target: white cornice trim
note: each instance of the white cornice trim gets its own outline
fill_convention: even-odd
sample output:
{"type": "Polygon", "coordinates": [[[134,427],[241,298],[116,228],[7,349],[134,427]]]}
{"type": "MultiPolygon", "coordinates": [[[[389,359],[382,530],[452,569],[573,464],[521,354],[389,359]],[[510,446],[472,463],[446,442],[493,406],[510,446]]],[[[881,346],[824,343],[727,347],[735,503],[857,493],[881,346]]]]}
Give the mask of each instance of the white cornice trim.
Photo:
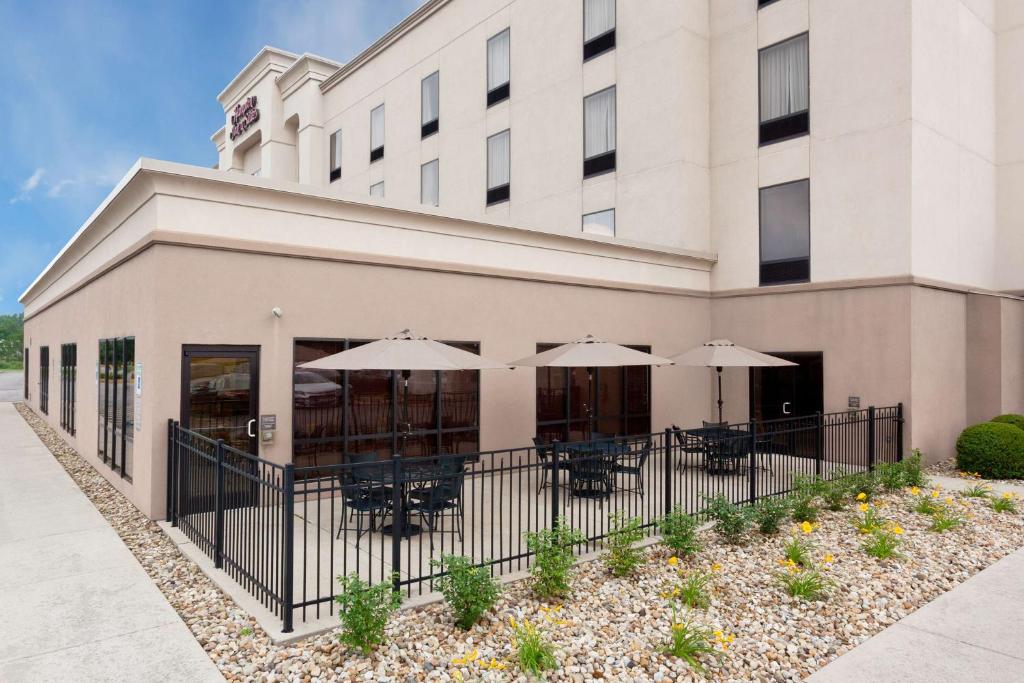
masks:
{"type": "Polygon", "coordinates": [[[216,97],[226,113],[244,91],[249,88],[251,84],[270,71],[285,72],[300,56],[271,46],[265,46],[253,58],[216,97]]]}

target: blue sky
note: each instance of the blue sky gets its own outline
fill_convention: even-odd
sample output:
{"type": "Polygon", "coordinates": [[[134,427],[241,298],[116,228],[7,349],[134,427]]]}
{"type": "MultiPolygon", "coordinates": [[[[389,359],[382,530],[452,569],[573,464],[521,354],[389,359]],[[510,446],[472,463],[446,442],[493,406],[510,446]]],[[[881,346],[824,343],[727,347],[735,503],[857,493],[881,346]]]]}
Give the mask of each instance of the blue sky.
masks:
{"type": "Polygon", "coordinates": [[[208,138],[224,121],[215,96],[266,43],[298,53],[306,51],[345,62],[413,10],[421,0],[336,0],[332,1],[244,0],[217,3],[195,0],[152,2],[95,2],[91,0],[0,0],[0,44],[5,47],[6,66],[0,71],[0,247],[0,314],[21,311],[18,297],[108,193],[136,159],[143,156],[207,166],[216,163],[216,151],[208,138]]]}

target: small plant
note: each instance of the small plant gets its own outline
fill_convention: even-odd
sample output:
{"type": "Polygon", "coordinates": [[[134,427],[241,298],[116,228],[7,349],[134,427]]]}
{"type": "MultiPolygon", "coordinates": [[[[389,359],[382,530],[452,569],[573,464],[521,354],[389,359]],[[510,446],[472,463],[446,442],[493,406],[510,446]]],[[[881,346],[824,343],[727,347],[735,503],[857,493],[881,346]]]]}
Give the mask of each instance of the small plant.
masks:
{"type": "Polygon", "coordinates": [[[554,647],[547,639],[541,629],[529,621],[524,619],[522,623],[517,623],[514,618],[509,621],[513,627],[512,646],[516,649],[518,662],[521,669],[529,675],[538,676],[547,671],[556,669],[558,665],[554,652],[554,647]]]}
{"type": "Polygon", "coordinates": [[[661,650],[665,653],[684,660],[693,670],[703,674],[705,670],[698,657],[702,655],[709,655],[720,656],[714,648],[715,636],[711,630],[698,624],[692,623],[688,620],[680,620],[674,605],[672,611],[671,635],[669,643],[661,650]]]}
{"type": "Polygon", "coordinates": [[[956,527],[963,523],[964,518],[958,514],[948,506],[940,506],[938,510],[933,514],[932,522],[929,528],[932,531],[940,533],[947,531],[956,527]]]}
{"type": "Polygon", "coordinates": [[[1019,511],[1016,504],[1016,497],[1013,493],[1005,492],[999,497],[992,499],[991,506],[994,512],[1015,514],[1019,511]]]}
{"type": "Polygon", "coordinates": [[[940,509],[940,505],[934,499],[929,496],[922,496],[917,498],[911,508],[916,513],[930,516],[935,514],[940,509]]]}
{"type": "Polygon", "coordinates": [[[253,636],[254,632],[253,628],[246,626],[239,631],[239,635],[242,637],[248,637],[253,636]]]}
{"type": "Polygon", "coordinates": [[[907,484],[903,466],[902,463],[897,462],[895,463],[883,463],[878,465],[876,469],[876,475],[879,482],[884,489],[888,491],[896,491],[904,488],[907,484]]]}
{"type": "Polygon", "coordinates": [[[752,508],[738,506],[730,502],[724,494],[719,494],[712,498],[707,498],[707,512],[710,517],[715,520],[715,530],[727,543],[738,544],[743,541],[752,524],[752,508]]]}
{"type": "Polygon", "coordinates": [[[782,497],[771,496],[759,500],[754,507],[754,522],[759,532],[765,535],[773,535],[779,532],[782,521],[788,516],[790,512],[788,500],[782,497]]]}
{"type": "Polygon", "coordinates": [[[814,477],[799,475],[794,482],[794,492],[790,499],[790,508],[792,519],[797,522],[815,522],[818,518],[818,509],[814,504],[820,488],[820,482],[814,477]]]}
{"type": "Polygon", "coordinates": [[[884,559],[897,558],[901,556],[898,550],[900,543],[900,537],[903,532],[902,528],[897,525],[893,525],[887,529],[876,529],[871,533],[869,538],[862,547],[866,553],[878,559],[884,559]]]}
{"type": "Polygon", "coordinates": [[[967,488],[960,492],[966,497],[973,498],[988,498],[992,492],[990,486],[985,483],[977,483],[967,488]]]}
{"type": "Polygon", "coordinates": [[[401,594],[393,590],[390,582],[382,582],[371,586],[361,579],[357,574],[353,573],[346,576],[338,576],[340,587],[339,593],[335,596],[335,601],[340,607],[341,633],[337,636],[340,642],[352,648],[360,650],[364,656],[368,656],[373,650],[384,641],[384,631],[390,614],[399,608],[401,601],[401,594]]]}
{"type": "Polygon", "coordinates": [[[833,479],[821,482],[818,493],[826,509],[833,511],[839,511],[845,508],[847,501],[850,496],[850,483],[846,474],[842,470],[838,470],[833,479]]]}
{"type": "Polygon", "coordinates": [[[862,472],[850,476],[848,479],[851,492],[855,499],[863,501],[870,500],[876,493],[878,489],[878,481],[872,472],[862,472]],[[863,497],[859,496],[863,493],[863,497]]]}
{"type": "Polygon", "coordinates": [[[680,506],[676,506],[666,515],[659,520],[658,527],[662,535],[663,543],[680,555],[693,555],[701,550],[701,545],[697,535],[698,522],[696,518],[685,513],[680,506]]]}
{"type": "Polygon", "coordinates": [[[683,572],[678,572],[681,580],[677,586],[670,593],[663,596],[676,599],[688,608],[695,608],[706,609],[710,604],[710,586],[714,575],[713,572],[695,572],[684,576],[683,572]]]}
{"type": "Polygon", "coordinates": [[[928,485],[928,480],[924,473],[922,462],[922,452],[916,448],[912,450],[912,455],[904,459],[901,464],[903,468],[905,486],[909,486],[924,487],[928,485]]]}
{"type": "Polygon", "coordinates": [[[454,612],[457,626],[468,631],[486,611],[491,609],[497,601],[501,591],[500,585],[485,567],[474,566],[468,557],[454,555],[445,555],[441,561],[432,560],[431,565],[442,569],[444,573],[437,581],[437,587],[454,612]]]}
{"type": "Polygon", "coordinates": [[[875,506],[867,502],[858,504],[857,509],[862,514],[854,519],[854,524],[859,531],[864,534],[869,534],[881,528],[885,522],[875,506]]]}
{"type": "Polygon", "coordinates": [[[776,574],[776,579],[786,590],[791,597],[807,601],[814,601],[825,597],[832,583],[819,568],[811,566],[802,567],[795,564],[787,564],[786,570],[776,574]]]}
{"type": "Polygon", "coordinates": [[[789,562],[801,567],[809,567],[812,563],[812,556],[815,551],[815,547],[812,541],[808,538],[799,534],[793,534],[783,548],[783,554],[786,562],[789,562]]]}
{"type": "Polygon", "coordinates": [[[540,598],[561,598],[566,596],[571,589],[570,580],[575,560],[573,546],[585,542],[586,538],[580,531],[569,526],[565,518],[561,517],[554,529],[543,529],[538,532],[525,534],[528,550],[536,556],[531,572],[534,578],[533,590],[540,598]]]}
{"type": "Polygon", "coordinates": [[[620,511],[609,516],[611,530],[607,534],[605,542],[608,551],[603,558],[605,564],[614,576],[621,577],[630,576],[644,561],[643,551],[634,545],[644,537],[642,522],[639,518],[626,519],[620,511]]]}

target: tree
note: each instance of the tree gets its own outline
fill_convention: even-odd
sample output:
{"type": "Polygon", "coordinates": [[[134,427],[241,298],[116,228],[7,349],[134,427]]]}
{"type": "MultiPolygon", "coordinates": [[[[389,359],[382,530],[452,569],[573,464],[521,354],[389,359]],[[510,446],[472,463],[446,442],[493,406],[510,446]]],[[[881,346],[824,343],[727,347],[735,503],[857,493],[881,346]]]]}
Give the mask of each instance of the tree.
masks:
{"type": "Polygon", "coordinates": [[[0,315],[0,369],[21,369],[23,358],[23,313],[0,315]]]}

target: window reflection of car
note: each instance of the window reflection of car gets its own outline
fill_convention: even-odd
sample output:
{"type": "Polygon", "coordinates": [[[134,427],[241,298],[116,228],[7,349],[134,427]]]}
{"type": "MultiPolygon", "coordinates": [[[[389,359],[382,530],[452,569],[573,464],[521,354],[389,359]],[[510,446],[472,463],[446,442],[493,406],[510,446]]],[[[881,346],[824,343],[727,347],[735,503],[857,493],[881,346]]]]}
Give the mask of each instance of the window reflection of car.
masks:
{"type": "Polygon", "coordinates": [[[342,385],[329,380],[314,372],[296,372],[294,378],[294,396],[296,405],[302,407],[310,407],[332,405],[339,403],[342,396],[342,385]]]}
{"type": "Polygon", "coordinates": [[[217,394],[219,398],[247,397],[250,387],[250,374],[246,373],[231,373],[190,380],[190,391],[191,395],[217,394]]]}

